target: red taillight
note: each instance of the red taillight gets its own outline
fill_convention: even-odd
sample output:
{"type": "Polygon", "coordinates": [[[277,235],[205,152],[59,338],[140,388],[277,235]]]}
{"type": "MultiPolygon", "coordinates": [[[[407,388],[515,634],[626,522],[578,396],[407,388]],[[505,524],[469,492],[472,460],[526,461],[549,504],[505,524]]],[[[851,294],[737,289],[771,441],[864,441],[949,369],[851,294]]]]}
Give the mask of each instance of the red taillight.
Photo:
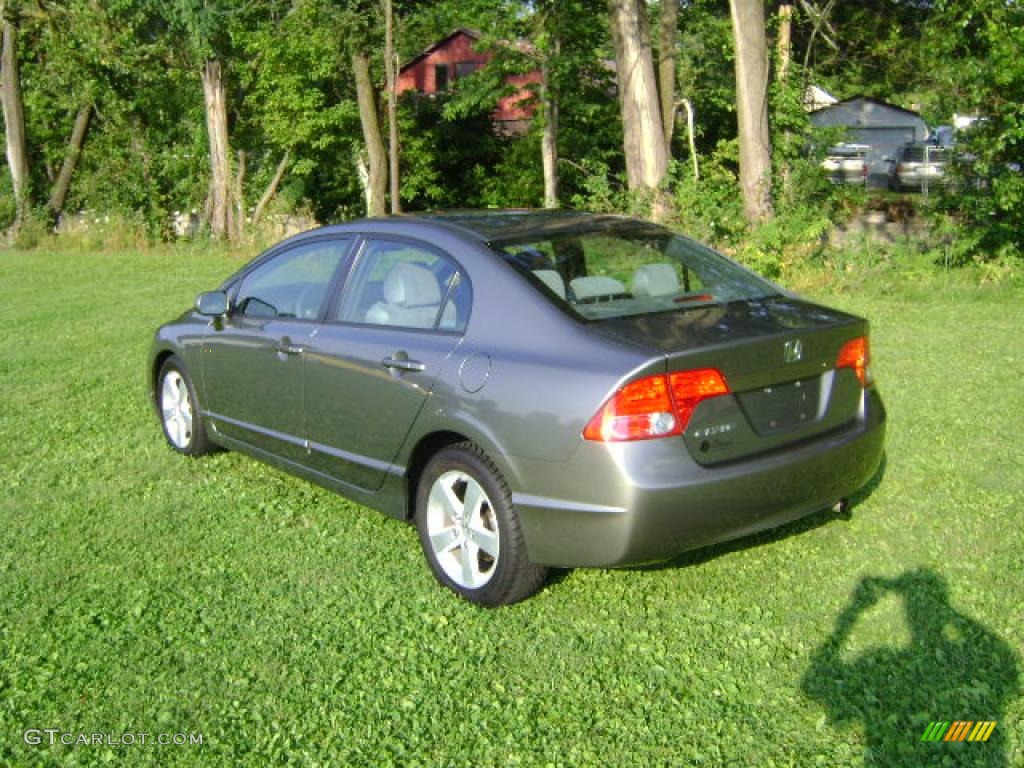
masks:
{"type": "Polygon", "coordinates": [[[583,432],[584,439],[607,442],[628,441],[679,435],[684,430],[693,411],[702,400],[729,393],[728,387],[721,373],[713,368],[644,377],[625,385],[609,399],[587,425],[583,432]]]}
{"type": "Polygon", "coordinates": [[[680,423],[680,432],[685,428],[694,410],[700,402],[706,399],[729,393],[729,389],[721,373],[715,369],[701,369],[697,370],[671,373],[669,376],[672,393],[676,409],[676,415],[680,423]]]}
{"type": "Polygon", "coordinates": [[[837,357],[836,369],[847,367],[852,368],[863,386],[867,386],[870,382],[869,366],[870,362],[870,353],[868,337],[862,336],[851,340],[844,344],[837,357]]]}

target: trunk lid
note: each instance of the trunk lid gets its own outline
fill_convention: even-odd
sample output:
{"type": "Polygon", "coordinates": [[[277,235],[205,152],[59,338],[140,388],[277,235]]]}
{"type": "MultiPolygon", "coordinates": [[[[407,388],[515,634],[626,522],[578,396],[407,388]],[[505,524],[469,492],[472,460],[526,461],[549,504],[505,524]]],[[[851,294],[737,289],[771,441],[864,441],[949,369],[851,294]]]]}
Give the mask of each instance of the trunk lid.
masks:
{"type": "Polygon", "coordinates": [[[682,437],[694,459],[705,466],[738,459],[804,440],[841,427],[856,419],[862,402],[862,387],[852,368],[835,369],[838,352],[847,341],[868,334],[867,320],[798,299],[779,297],[702,306],[670,313],[629,316],[594,323],[599,332],[662,352],[667,372],[700,368],[717,368],[724,376],[732,394],[705,400],[696,408],[682,437]]]}

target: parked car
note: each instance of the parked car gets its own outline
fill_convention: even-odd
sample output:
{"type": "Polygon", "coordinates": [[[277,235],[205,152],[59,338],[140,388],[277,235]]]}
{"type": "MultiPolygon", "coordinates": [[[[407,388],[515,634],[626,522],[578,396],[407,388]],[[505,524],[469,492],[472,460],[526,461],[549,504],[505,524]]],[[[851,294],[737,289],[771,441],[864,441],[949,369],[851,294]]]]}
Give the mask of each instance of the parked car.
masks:
{"type": "Polygon", "coordinates": [[[822,163],[822,167],[833,184],[843,184],[866,185],[868,177],[868,160],[867,156],[870,149],[869,145],[855,144],[840,144],[830,148],[822,163]]]}
{"type": "Polygon", "coordinates": [[[899,148],[890,168],[889,185],[891,189],[898,191],[912,191],[927,192],[944,184],[946,179],[946,169],[952,149],[934,144],[917,142],[904,144],[899,148]]]}
{"type": "Polygon", "coordinates": [[[365,220],[310,231],[272,247],[155,334],[146,376],[167,443],[183,455],[198,456],[219,447],[239,450],[329,487],[366,506],[415,522],[427,562],[440,582],[471,601],[494,606],[523,599],[542,587],[547,567],[606,567],[664,561],[683,551],[770,528],[844,501],[873,477],[882,455],[885,413],[870,367],[867,320],[789,294],[707,247],[659,226],[628,218],[572,213],[486,212],[365,220]]]}

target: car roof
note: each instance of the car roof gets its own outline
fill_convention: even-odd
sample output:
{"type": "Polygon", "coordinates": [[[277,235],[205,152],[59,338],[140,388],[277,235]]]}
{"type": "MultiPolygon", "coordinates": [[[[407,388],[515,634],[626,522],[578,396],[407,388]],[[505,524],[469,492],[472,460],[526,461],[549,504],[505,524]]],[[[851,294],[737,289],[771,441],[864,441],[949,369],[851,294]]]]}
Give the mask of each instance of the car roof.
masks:
{"type": "Polygon", "coordinates": [[[643,229],[655,233],[668,232],[664,228],[646,221],[620,216],[572,211],[516,209],[489,209],[485,210],[461,210],[432,212],[405,217],[432,223],[439,223],[455,227],[484,242],[515,242],[554,236],[605,232],[626,229],[632,231],[643,229]]]}
{"type": "Polygon", "coordinates": [[[439,229],[465,241],[477,242],[485,246],[529,242],[553,237],[628,231],[632,234],[671,235],[671,230],[644,220],[621,216],[570,211],[519,209],[487,209],[440,211],[358,219],[305,231],[277,243],[240,271],[244,271],[263,258],[271,256],[282,248],[326,235],[348,235],[356,233],[428,237],[439,229]]]}

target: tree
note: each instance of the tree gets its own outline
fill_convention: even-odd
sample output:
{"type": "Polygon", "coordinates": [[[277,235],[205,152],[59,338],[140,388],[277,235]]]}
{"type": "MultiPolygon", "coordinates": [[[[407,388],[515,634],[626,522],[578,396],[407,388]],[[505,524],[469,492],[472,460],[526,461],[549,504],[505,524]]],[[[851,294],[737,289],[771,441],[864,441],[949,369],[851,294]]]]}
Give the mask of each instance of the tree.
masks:
{"type": "Polygon", "coordinates": [[[671,144],[673,136],[677,106],[676,99],[676,50],[678,34],[678,0],[662,0],[659,17],[658,84],[660,105],[666,151],[671,159],[671,144]]]}
{"type": "Polygon", "coordinates": [[[573,11],[572,5],[548,0],[536,4],[533,37],[540,63],[541,79],[539,91],[541,134],[541,159],[544,185],[543,204],[545,208],[559,208],[558,136],[560,111],[559,94],[564,67],[561,57],[561,32],[568,20],[564,18],[566,10],[573,11]]]}
{"type": "Polygon", "coordinates": [[[203,65],[202,78],[206,123],[209,146],[210,180],[207,213],[208,223],[215,238],[233,237],[235,217],[232,202],[232,173],[228,132],[227,99],[221,60],[217,58],[207,58],[203,65]]]}
{"type": "Polygon", "coordinates": [[[768,53],[763,0],[730,0],[735,50],[736,102],[740,154],[739,158],[740,180],[745,215],[750,224],[758,224],[773,216],[771,181],[771,146],[768,117],[768,53]]]}
{"type": "Polygon", "coordinates": [[[18,63],[18,27],[16,23],[16,10],[0,0],[0,19],[2,23],[2,54],[0,58],[0,95],[5,125],[6,153],[15,201],[15,219],[11,230],[12,234],[18,231],[24,220],[28,206],[28,195],[29,173],[26,142],[24,112],[18,63]]]}
{"type": "Polygon", "coordinates": [[[646,3],[641,0],[608,0],[609,13],[616,60],[620,105],[623,128],[623,145],[628,186],[631,191],[643,191],[654,195],[653,215],[658,219],[665,213],[665,204],[660,191],[668,167],[668,158],[646,16],[646,3]]]}
{"type": "Polygon", "coordinates": [[[245,218],[238,215],[237,189],[241,186],[234,177],[230,142],[228,90],[226,79],[229,62],[243,64],[235,55],[235,38],[241,31],[266,24],[280,9],[278,2],[239,5],[228,0],[177,0],[167,3],[150,0],[167,25],[167,36],[180,40],[176,50],[180,62],[189,68],[198,69],[202,86],[205,123],[207,131],[209,170],[208,195],[204,213],[214,238],[235,239],[240,232],[245,218]]]}
{"type": "Polygon", "coordinates": [[[385,34],[384,55],[386,79],[388,127],[389,133],[388,147],[391,214],[397,214],[401,212],[399,152],[399,130],[397,114],[396,73],[396,57],[394,39],[394,17],[392,0],[383,0],[383,10],[385,21],[385,34]]]}
{"type": "Polygon", "coordinates": [[[89,103],[80,107],[76,116],[65,157],[59,174],[54,182],[47,206],[55,220],[59,218],[63,211],[65,202],[70,186],[72,177],[78,164],[87,132],[93,113],[93,105],[89,103]]]}
{"type": "Polygon", "coordinates": [[[352,65],[356,86],[360,120],[367,153],[366,185],[367,213],[371,216],[384,216],[386,212],[387,168],[387,158],[378,118],[376,93],[371,79],[369,55],[363,50],[356,49],[352,54],[352,65]]]}

